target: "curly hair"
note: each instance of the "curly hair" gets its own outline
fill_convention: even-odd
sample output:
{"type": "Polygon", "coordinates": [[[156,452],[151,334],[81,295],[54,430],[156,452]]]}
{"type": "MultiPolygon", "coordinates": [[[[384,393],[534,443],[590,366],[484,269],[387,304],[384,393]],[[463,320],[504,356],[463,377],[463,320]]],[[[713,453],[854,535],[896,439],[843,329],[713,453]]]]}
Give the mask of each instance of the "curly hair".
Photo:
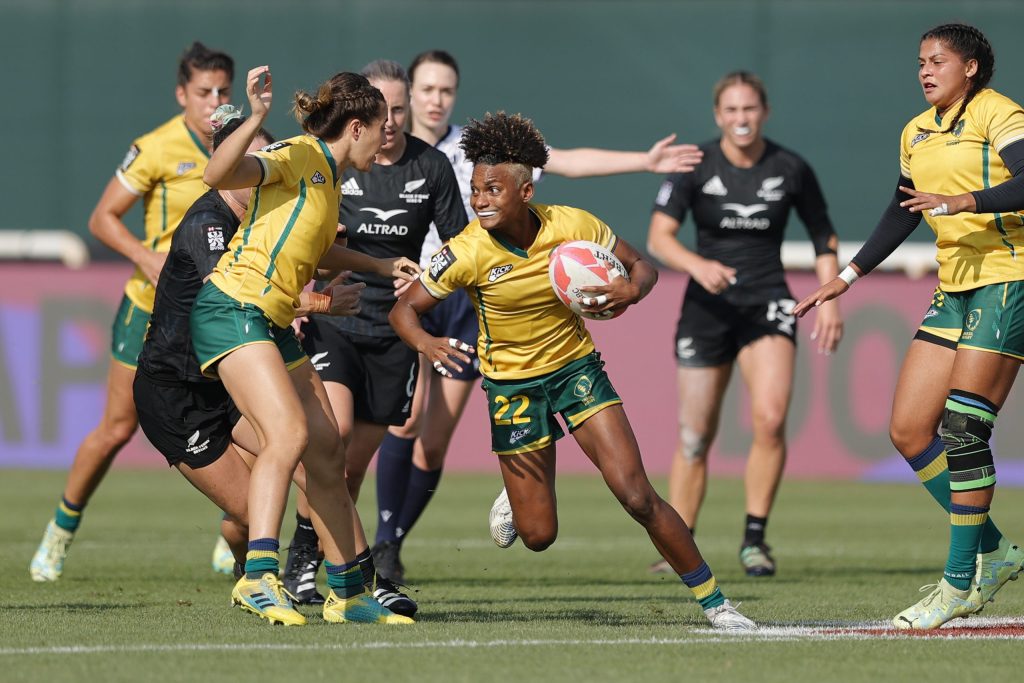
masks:
{"type": "Polygon", "coordinates": [[[972,59],[977,61],[977,72],[969,81],[968,89],[957,112],[945,130],[937,131],[921,128],[921,132],[947,133],[953,130],[962,118],[967,106],[979,91],[986,87],[990,82],[995,70],[995,59],[992,47],[982,32],[973,26],[962,24],[944,24],[927,31],[921,38],[921,42],[932,39],[937,40],[957,54],[965,63],[972,59]]]}
{"type": "Polygon", "coordinates": [[[471,119],[463,132],[460,144],[470,162],[474,164],[495,165],[508,163],[527,167],[532,174],[532,168],[542,168],[548,161],[548,149],[542,136],[531,120],[524,117],[519,114],[509,115],[504,112],[499,112],[494,115],[487,113],[482,121],[471,119]]]}

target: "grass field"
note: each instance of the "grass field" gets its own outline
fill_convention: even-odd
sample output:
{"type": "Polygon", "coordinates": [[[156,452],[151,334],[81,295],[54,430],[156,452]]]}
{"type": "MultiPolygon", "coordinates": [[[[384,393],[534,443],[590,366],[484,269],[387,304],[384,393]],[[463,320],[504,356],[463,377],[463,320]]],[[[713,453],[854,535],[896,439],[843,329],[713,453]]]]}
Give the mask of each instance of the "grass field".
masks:
{"type": "MultiPolygon", "coordinates": [[[[725,593],[767,629],[752,637],[729,637],[709,631],[693,599],[676,578],[649,575],[645,568],[656,557],[644,533],[622,512],[598,478],[565,476],[559,482],[561,538],[547,552],[535,555],[518,544],[505,552],[490,544],[485,517],[497,488],[497,476],[450,475],[407,544],[403,556],[421,610],[416,626],[327,625],[309,608],[310,624],[303,628],[272,627],[228,605],[231,580],[212,573],[208,565],[218,519],[211,505],[174,472],[114,470],[88,510],[60,582],[41,586],[28,579],[27,565],[61,487],[64,473],[11,471],[1,473],[4,513],[0,518],[4,572],[0,576],[0,681],[266,680],[509,681],[585,680],[590,681],[871,681],[961,675],[982,681],[1017,670],[1024,632],[1024,581],[1008,585],[982,616],[957,623],[983,625],[1007,618],[1016,639],[978,628],[976,637],[922,638],[869,629],[918,599],[917,587],[938,580],[945,557],[947,519],[919,487],[787,481],[768,532],[780,565],[779,577],[757,580],[744,578],[735,558],[742,518],[742,485],[732,480],[714,481],[697,538],[725,593]]],[[[1024,539],[1024,490],[1000,490],[994,508],[995,518],[1011,538],[1024,539]]],[[[360,509],[372,520],[372,481],[360,509]]]]}

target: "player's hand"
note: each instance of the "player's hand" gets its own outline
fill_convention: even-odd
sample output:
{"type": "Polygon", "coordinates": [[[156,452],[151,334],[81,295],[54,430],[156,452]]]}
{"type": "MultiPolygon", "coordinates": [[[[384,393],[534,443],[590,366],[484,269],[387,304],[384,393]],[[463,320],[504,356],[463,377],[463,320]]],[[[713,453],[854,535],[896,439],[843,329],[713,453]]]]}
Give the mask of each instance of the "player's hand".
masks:
{"type": "Polygon", "coordinates": [[[260,119],[265,118],[271,108],[272,98],[272,79],[269,66],[264,65],[249,69],[246,80],[246,91],[250,107],[251,115],[260,119]]]}
{"type": "Polygon", "coordinates": [[[392,259],[382,259],[380,275],[389,276],[397,280],[412,281],[419,277],[421,270],[418,264],[405,257],[400,257],[392,259]]]}
{"type": "Polygon", "coordinates": [[[731,285],[737,284],[736,270],[717,261],[708,259],[700,259],[689,271],[690,276],[700,284],[704,289],[713,294],[720,294],[731,285]]]}
{"type": "Polygon", "coordinates": [[[691,144],[672,144],[677,137],[674,133],[656,142],[648,151],[646,167],[649,172],[662,174],[667,173],[683,173],[691,171],[702,161],[703,153],[698,146],[691,144]]]}
{"type": "Polygon", "coordinates": [[[467,354],[474,352],[474,347],[455,338],[433,337],[419,351],[425,355],[435,371],[445,377],[453,377],[452,371],[460,372],[473,361],[467,354]]]}
{"type": "Polygon", "coordinates": [[[342,247],[347,247],[348,237],[347,226],[338,222],[335,239],[335,244],[342,247]]]}
{"type": "Polygon", "coordinates": [[[589,314],[598,315],[618,312],[639,301],[640,297],[640,289],[628,279],[617,275],[614,267],[608,262],[603,263],[610,273],[615,272],[616,276],[612,277],[609,284],[600,286],[581,287],[580,291],[583,296],[580,302],[582,310],[589,314]]]}
{"type": "Polygon", "coordinates": [[[814,329],[811,334],[811,339],[817,342],[818,352],[828,355],[835,351],[843,335],[843,323],[837,300],[823,302],[817,309],[817,314],[814,329]]]}
{"type": "Polygon", "coordinates": [[[927,210],[930,216],[954,215],[964,211],[972,211],[977,207],[973,195],[969,193],[954,196],[950,196],[924,192],[911,188],[900,186],[899,190],[911,196],[911,199],[901,201],[900,206],[906,208],[912,213],[921,213],[927,210]]]}
{"type": "Polygon", "coordinates": [[[341,271],[322,291],[330,297],[330,307],[327,314],[334,316],[350,316],[357,315],[360,311],[360,304],[361,292],[366,286],[365,282],[349,283],[347,281],[352,271],[341,271]]]}
{"type": "Polygon", "coordinates": [[[848,290],[850,286],[843,280],[837,277],[831,281],[820,287],[813,293],[799,302],[793,309],[793,314],[799,318],[804,316],[812,307],[819,307],[826,302],[836,298],[848,290]]]}
{"type": "Polygon", "coordinates": [[[167,253],[147,251],[141,260],[136,264],[143,274],[155,288],[157,286],[159,277],[167,257],[167,253]]]}
{"type": "Polygon", "coordinates": [[[298,341],[302,341],[305,336],[301,326],[308,321],[308,316],[298,316],[293,319],[291,326],[298,341]]]}

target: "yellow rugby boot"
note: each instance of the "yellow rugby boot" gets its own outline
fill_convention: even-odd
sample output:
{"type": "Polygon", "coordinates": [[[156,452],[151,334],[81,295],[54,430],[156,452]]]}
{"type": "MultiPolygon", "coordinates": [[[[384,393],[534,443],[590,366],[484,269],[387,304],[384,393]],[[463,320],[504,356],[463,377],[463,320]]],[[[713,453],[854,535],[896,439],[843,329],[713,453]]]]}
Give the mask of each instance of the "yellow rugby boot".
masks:
{"type": "Polygon", "coordinates": [[[267,572],[257,579],[249,579],[243,575],[234,586],[231,597],[232,604],[252,613],[274,624],[282,624],[288,626],[306,625],[306,618],[293,607],[291,599],[285,590],[279,578],[273,572],[267,572]]]}
{"type": "Polygon", "coordinates": [[[346,623],[413,624],[414,620],[409,617],[397,614],[384,607],[367,591],[346,599],[339,598],[332,589],[323,606],[323,617],[326,621],[334,623],[346,623]]]}

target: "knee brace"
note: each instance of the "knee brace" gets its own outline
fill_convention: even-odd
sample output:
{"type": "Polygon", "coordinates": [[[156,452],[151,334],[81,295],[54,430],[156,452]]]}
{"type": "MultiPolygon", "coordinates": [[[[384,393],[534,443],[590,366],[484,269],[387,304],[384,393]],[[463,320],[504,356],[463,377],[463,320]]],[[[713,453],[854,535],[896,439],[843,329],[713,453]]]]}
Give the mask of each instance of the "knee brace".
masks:
{"type": "Polygon", "coordinates": [[[946,450],[950,480],[950,490],[955,491],[968,491],[986,488],[996,483],[993,454],[989,443],[995,418],[995,406],[977,396],[952,391],[942,415],[940,434],[946,450]]]}
{"type": "Polygon", "coordinates": [[[680,435],[681,451],[684,461],[689,463],[705,460],[710,445],[710,441],[705,435],[684,427],[680,429],[680,435]]]}

